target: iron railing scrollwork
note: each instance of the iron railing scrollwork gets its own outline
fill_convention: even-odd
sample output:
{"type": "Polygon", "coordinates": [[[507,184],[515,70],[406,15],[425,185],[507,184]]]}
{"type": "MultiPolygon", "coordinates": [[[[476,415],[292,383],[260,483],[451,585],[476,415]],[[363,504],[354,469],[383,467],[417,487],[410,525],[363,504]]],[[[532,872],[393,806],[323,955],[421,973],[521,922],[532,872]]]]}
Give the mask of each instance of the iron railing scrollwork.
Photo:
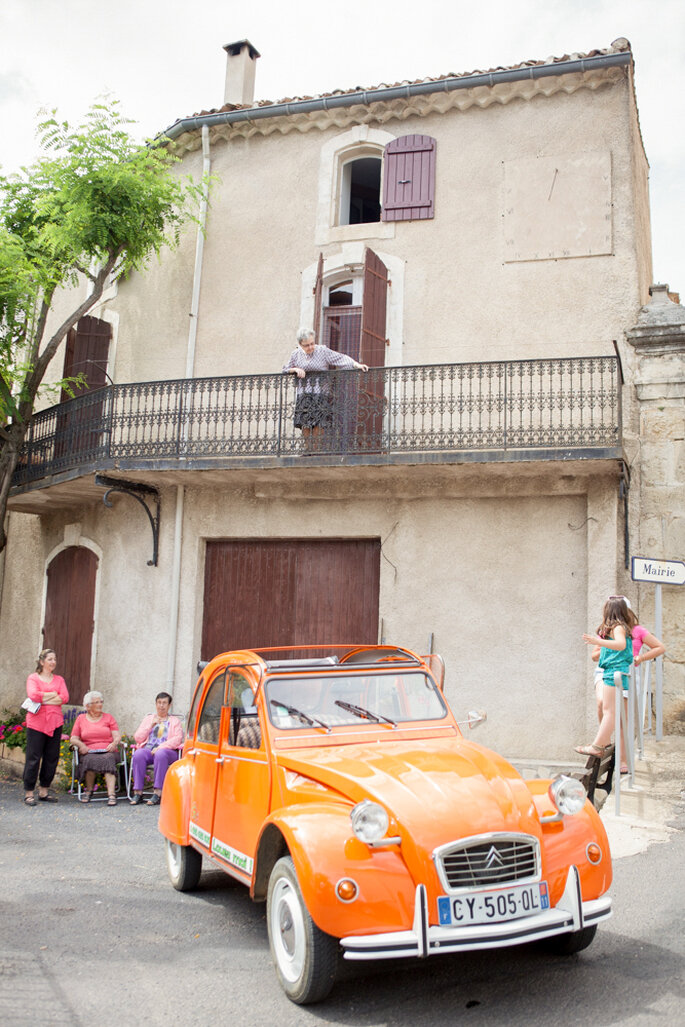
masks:
{"type": "Polygon", "coordinates": [[[620,371],[616,356],[371,368],[368,372],[341,370],[299,379],[292,375],[275,374],[146,382],[108,386],[37,413],[33,419],[13,482],[17,486],[73,468],[119,460],[192,462],[214,460],[219,463],[246,458],[309,455],[420,454],[477,451],[587,450],[619,447],[621,439],[620,371]],[[297,399],[308,394],[311,419],[321,421],[319,429],[297,429],[294,424],[297,399]]]}

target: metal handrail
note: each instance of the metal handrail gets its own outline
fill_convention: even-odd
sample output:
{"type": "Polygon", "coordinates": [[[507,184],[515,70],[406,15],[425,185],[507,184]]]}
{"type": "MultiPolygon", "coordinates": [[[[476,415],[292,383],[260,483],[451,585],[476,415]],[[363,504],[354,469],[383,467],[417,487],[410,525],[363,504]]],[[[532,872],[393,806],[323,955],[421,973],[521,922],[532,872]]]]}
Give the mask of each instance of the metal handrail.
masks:
{"type": "Polygon", "coordinates": [[[14,479],[14,487],[87,464],[118,460],[160,461],[216,460],[227,464],[247,457],[350,456],[478,452],[494,454],[513,451],[562,450],[566,456],[582,450],[615,449],[621,442],[621,387],[619,362],[615,355],[604,356],[373,368],[366,373],[342,369],[298,379],[293,375],[274,374],[182,379],[113,385],[78,396],[34,415],[14,479]],[[326,426],[314,445],[293,425],[297,401],[306,393],[326,426]]]}

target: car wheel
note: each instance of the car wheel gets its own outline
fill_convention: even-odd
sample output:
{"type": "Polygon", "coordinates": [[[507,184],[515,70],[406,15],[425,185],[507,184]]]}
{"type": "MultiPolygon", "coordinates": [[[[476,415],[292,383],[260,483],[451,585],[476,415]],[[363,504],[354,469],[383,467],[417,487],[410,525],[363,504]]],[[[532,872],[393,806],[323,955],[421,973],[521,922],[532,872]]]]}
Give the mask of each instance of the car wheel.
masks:
{"type": "Polygon", "coordinates": [[[543,944],[548,951],[557,955],[570,955],[581,951],[589,946],[592,942],[595,936],[597,929],[597,925],[593,925],[582,929],[578,931],[554,936],[545,940],[543,944]]]}
{"type": "Polygon", "coordinates": [[[196,850],[189,846],[178,845],[166,839],[166,854],[169,877],[174,888],[180,891],[187,891],[195,889],[200,879],[202,865],[202,855],[196,850]]]}
{"type": "Polygon", "coordinates": [[[267,921],[270,947],[279,980],[288,998],[298,1004],[306,1004],[322,1000],[328,995],[335,981],[339,947],[337,939],[320,930],[311,918],[302,897],[293,862],[289,856],[277,860],[270,877],[267,898],[267,921]]]}

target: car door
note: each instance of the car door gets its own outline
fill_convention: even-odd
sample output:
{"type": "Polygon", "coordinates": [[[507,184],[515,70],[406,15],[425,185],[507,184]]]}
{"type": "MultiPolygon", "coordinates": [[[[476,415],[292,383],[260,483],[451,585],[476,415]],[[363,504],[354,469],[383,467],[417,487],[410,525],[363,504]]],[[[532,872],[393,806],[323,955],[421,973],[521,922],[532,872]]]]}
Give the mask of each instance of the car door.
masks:
{"type": "Polygon", "coordinates": [[[187,753],[193,760],[193,777],[189,832],[194,841],[211,852],[211,836],[219,752],[219,745],[221,714],[224,703],[226,687],[226,670],[222,668],[214,677],[205,691],[201,707],[198,714],[198,722],[194,745],[187,753]]]}
{"type": "Polygon", "coordinates": [[[223,712],[218,759],[218,769],[213,824],[212,855],[223,863],[229,871],[241,879],[246,880],[252,877],[257,840],[270,806],[270,773],[268,756],[257,709],[254,703],[254,682],[247,668],[234,668],[227,669],[227,682],[226,707],[223,712]]]}

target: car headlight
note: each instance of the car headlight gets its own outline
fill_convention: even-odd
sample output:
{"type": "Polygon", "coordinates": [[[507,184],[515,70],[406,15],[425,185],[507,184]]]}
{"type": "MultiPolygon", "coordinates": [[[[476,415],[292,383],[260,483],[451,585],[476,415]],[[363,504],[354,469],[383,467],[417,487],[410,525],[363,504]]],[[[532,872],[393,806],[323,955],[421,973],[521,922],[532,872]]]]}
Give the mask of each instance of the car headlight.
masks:
{"type": "Polygon", "coordinates": [[[355,835],[363,842],[370,844],[378,841],[386,835],[389,825],[389,818],[385,809],[381,805],[366,799],[353,807],[350,813],[351,824],[355,835]]]}
{"type": "Polygon", "coordinates": [[[552,801],[561,814],[572,815],[582,811],[587,795],[585,788],[579,780],[560,773],[552,782],[549,788],[548,793],[552,801]]]}

